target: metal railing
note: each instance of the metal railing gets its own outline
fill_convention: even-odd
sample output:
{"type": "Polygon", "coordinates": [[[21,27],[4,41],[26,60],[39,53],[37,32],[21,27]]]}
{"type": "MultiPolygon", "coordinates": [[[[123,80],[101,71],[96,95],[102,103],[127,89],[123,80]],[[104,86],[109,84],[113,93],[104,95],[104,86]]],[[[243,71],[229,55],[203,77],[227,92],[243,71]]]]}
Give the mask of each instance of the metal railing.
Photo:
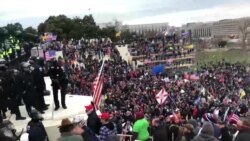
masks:
{"type": "MultiPolygon", "coordinates": [[[[129,139],[129,141],[134,141],[132,139],[132,135],[122,134],[117,134],[117,136],[118,136],[120,141],[125,141],[125,138],[128,137],[129,139]]],[[[150,141],[154,141],[152,136],[149,137],[150,141]]],[[[139,141],[138,139],[137,141],[139,141]]]]}

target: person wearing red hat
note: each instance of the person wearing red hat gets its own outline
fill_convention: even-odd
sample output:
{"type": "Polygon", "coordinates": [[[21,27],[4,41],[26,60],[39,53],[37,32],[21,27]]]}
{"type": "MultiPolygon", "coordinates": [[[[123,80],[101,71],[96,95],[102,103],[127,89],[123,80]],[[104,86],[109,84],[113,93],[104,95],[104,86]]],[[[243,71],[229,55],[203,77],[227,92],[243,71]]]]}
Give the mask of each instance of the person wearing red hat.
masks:
{"type": "Polygon", "coordinates": [[[86,106],[85,105],[85,109],[88,116],[87,122],[87,126],[96,134],[99,134],[99,132],[101,125],[102,125],[100,120],[96,113],[96,111],[93,105],[91,104],[86,106]]]}
{"type": "Polygon", "coordinates": [[[138,112],[135,114],[136,120],[135,124],[134,122],[133,130],[133,134],[132,139],[134,140],[147,141],[149,138],[149,134],[148,130],[149,124],[148,120],[144,118],[144,113],[140,112],[138,112]]]}
{"type": "Polygon", "coordinates": [[[100,127],[100,131],[99,135],[100,141],[117,141],[120,139],[117,136],[117,132],[116,125],[112,122],[110,120],[110,115],[107,113],[102,113],[100,116],[101,121],[102,125],[101,129],[100,127]]]}

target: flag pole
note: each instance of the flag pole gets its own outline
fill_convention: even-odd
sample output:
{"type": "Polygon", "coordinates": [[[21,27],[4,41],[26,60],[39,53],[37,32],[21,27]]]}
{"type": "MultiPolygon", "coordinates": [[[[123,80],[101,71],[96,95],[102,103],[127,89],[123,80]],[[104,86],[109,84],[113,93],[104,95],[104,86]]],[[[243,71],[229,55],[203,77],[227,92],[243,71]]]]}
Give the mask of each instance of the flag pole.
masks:
{"type": "Polygon", "coordinates": [[[230,108],[228,107],[226,111],[225,112],[223,119],[223,122],[225,122],[230,108]]]}
{"type": "Polygon", "coordinates": [[[169,94],[169,97],[172,102],[173,102],[175,107],[178,108],[176,104],[173,100],[171,96],[171,94],[169,94]]]}

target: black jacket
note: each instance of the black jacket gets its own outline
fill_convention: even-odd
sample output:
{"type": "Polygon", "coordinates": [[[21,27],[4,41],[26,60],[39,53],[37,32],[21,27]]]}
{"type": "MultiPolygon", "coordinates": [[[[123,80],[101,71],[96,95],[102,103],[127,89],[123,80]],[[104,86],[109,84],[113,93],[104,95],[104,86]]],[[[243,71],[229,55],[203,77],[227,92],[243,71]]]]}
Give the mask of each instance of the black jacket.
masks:
{"type": "Polygon", "coordinates": [[[34,83],[38,90],[44,90],[46,86],[44,79],[44,73],[37,67],[35,67],[35,68],[32,73],[32,74],[34,77],[34,83]]]}
{"type": "Polygon", "coordinates": [[[151,129],[151,133],[154,139],[154,141],[168,141],[168,135],[169,125],[168,127],[167,123],[161,123],[163,124],[158,127],[152,127],[151,129]]]}
{"type": "Polygon", "coordinates": [[[96,111],[92,111],[88,116],[87,123],[87,125],[94,133],[99,134],[100,127],[102,126],[101,122],[99,118],[96,113],[96,111]]]}
{"type": "Polygon", "coordinates": [[[221,137],[220,141],[232,141],[233,140],[233,136],[229,134],[229,130],[226,126],[225,128],[222,128],[221,131],[221,137]]]}
{"type": "Polygon", "coordinates": [[[81,128],[85,131],[82,133],[82,136],[84,140],[85,141],[98,141],[99,140],[95,133],[89,128],[85,126],[81,128]]]}
{"type": "Polygon", "coordinates": [[[38,122],[34,121],[31,120],[28,124],[27,129],[27,133],[29,133],[29,141],[44,141],[46,138],[48,141],[48,136],[44,127],[43,123],[39,121],[38,122]]]}
{"type": "Polygon", "coordinates": [[[62,86],[67,85],[68,81],[66,73],[63,71],[62,67],[61,67],[56,63],[54,64],[49,69],[48,74],[50,77],[52,81],[52,86],[54,87],[58,87],[58,89],[60,85],[62,86]]]}

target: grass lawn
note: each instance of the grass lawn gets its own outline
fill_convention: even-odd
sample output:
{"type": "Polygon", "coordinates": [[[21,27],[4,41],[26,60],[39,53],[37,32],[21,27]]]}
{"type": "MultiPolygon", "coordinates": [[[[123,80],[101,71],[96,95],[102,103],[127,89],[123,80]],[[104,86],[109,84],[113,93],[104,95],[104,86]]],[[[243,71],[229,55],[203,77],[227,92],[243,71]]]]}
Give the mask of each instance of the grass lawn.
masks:
{"type": "Polygon", "coordinates": [[[224,59],[225,59],[226,62],[234,63],[236,62],[240,62],[246,64],[250,64],[250,51],[242,50],[228,50],[230,51],[225,51],[207,52],[197,52],[196,57],[196,61],[200,64],[198,65],[206,63],[207,64],[212,61],[212,62],[216,62],[221,60],[224,59]]]}

